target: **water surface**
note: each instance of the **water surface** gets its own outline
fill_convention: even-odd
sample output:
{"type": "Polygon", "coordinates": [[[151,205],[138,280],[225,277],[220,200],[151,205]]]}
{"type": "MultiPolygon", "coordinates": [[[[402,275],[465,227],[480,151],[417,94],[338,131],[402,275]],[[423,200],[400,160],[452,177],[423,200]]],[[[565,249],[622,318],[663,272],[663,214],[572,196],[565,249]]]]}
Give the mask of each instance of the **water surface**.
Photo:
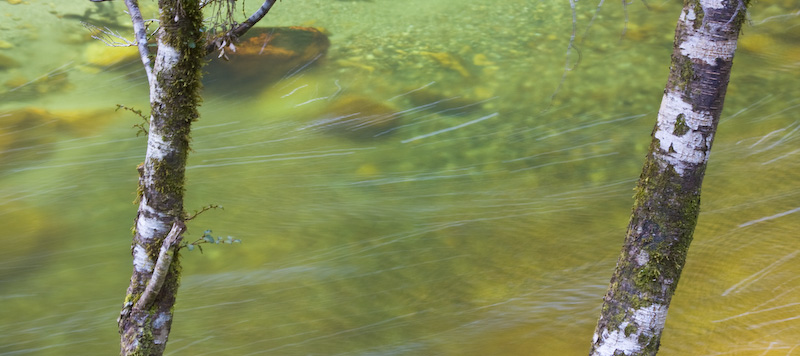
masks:
{"type": "MultiPolygon", "coordinates": [[[[255,76],[251,83],[231,83],[210,73],[187,169],[187,211],[218,203],[225,209],[206,212],[191,222],[187,238],[195,240],[207,229],[244,240],[241,245],[210,246],[183,254],[184,273],[167,354],[177,355],[586,355],[601,303],[624,236],[635,186],[665,84],[679,2],[630,3],[626,13],[618,4],[605,4],[591,23],[597,4],[578,3],[576,45],[567,55],[573,19],[568,3],[514,0],[466,3],[459,1],[304,1],[278,2],[262,26],[316,26],[328,32],[331,44],[327,55],[278,75],[255,76]],[[371,112],[395,121],[377,130],[372,124],[332,125],[337,117],[371,112]]],[[[3,43],[0,49],[0,219],[7,239],[0,255],[0,355],[114,354],[117,349],[116,319],[130,274],[130,228],[135,215],[136,165],[144,159],[145,139],[132,127],[141,120],[127,111],[114,111],[117,104],[146,110],[148,97],[142,66],[134,60],[110,64],[79,21],[83,19],[126,33],[122,3],[28,1],[17,5],[1,2],[3,43]]],[[[684,274],[671,308],[660,352],[664,355],[789,355],[800,353],[800,318],[798,166],[800,43],[796,2],[759,0],[741,42],[703,192],[702,212],[684,274]]]]}

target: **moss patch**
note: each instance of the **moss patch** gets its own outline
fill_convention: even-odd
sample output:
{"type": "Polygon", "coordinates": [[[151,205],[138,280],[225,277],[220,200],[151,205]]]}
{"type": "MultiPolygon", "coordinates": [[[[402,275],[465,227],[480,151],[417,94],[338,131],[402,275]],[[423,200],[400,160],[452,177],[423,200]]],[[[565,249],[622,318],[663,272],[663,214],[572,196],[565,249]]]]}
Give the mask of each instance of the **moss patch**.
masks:
{"type": "Polygon", "coordinates": [[[631,323],[632,324],[627,325],[624,331],[625,336],[628,337],[634,333],[638,330],[638,328],[635,324],[631,323]]]}
{"type": "Polygon", "coordinates": [[[693,0],[693,8],[695,15],[695,19],[693,25],[694,29],[698,29],[702,27],[704,16],[704,11],[702,5],[701,5],[699,0],[693,0]]]}
{"type": "MultiPolygon", "coordinates": [[[[667,292],[670,297],[677,284],[687,254],[699,213],[700,197],[700,181],[704,172],[704,166],[697,167],[696,172],[687,177],[679,175],[672,166],[659,160],[651,154],[646,162],[635,199],[634,210],[642,220],[637,223],[643,231],[644,236],[640,236],[638,240],[639,248],[650,256],[646,264],[637,268],[634,280],[637,287],[655,296],[662,296],[661,287],[670,281],[667,292]]],[[[659,146],[651,147],[651,152],[657,152],[659,146]]]]}
{"type": "Polygon", "coordinates": [[[694,64],[688,56],[672,55],[672,74],[671,83],[672,87],[677,87],[680,92],[685,96],[689,96],[691,93],[691,85],[696,79],[694,64]]]}
{"type": "Polygon", "coordinates": [[[675,125],[674,126],[673,130],[673,134],[680,137],[681,136],[685,135],[689,130],[689,128],[686,123],[685,119],[685,115],[681,113],[677,116],[675,125]]]}

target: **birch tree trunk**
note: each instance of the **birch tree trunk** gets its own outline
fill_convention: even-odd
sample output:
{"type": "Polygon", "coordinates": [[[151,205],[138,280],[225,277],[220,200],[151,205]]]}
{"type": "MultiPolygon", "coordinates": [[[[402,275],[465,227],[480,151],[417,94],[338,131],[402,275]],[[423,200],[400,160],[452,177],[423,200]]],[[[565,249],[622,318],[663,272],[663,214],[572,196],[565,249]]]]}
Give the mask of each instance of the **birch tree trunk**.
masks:
{"type": "Polygon", "coordinates": [[[139,207],[135,223],[132,247],[133,270],[118,324],[120,335],[121,355],[163,355],[170,331],[180,275],[178,252],[187,218],[183,205],[184,175],[189,146],[191,125],[198,117],[197,108],[200,102],[201,70],[206,55],[217,50],[223,56],[226,50],[233,50],[235,41],[265,16],[274,4],[276,0],[265,0],[261,7],[242,23],[238,24],[231,18],[216,18],[213,24],[228,30],[207,39],[204,34],[204,19],[202,8],[216,1],[231,9],[236,0],[158,0],[160,15],[156,37],[157,50],[154,62],[151,66],[146,27],[136,0],[124,0],[132,21],[135,36],[149,84],[151,113],[145,161],[137,168],[139,175],[138,197],[139,207]]]}
{"type": "MultiPolygon", "coordinates": [[[[205,54],[201,29],[203,17],[198,0],[159,0],[160,16],[159,30],[156,35],[158,48],[152,73],[148,73],[151,113],[145,162],[139,166],[139,206],[132,245],[133,269],[123,308],[118,321],[121,338],[121,355],[161,355],[164,351],[171,326],[180,273],[180,267],[177,250],[183,232],[185,215],[183,206],[184,174],[189,145],[191,123],[197,119],[202,62],[205,54]]],[[[129,9],[137,2],[128,0],[129,9]]]]}
{"type": "Polygon", "coordinates": [[[670,73],[653,133],[653,138],[636,191],[632,214],[622,252],[608,289],[594,336],[591,356],[653,355],[657,353],[670,302],[679,280],[699,214],[701,185],[722,108],[740,30],[749,0],[686,0],[677,25],[670,73]]]}

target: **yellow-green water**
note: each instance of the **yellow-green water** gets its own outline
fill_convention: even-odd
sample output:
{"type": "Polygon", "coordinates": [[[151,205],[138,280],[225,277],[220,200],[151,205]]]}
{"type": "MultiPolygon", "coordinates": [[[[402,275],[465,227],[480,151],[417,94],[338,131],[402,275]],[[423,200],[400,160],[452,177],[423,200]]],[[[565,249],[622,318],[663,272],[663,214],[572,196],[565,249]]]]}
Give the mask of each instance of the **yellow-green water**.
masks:
{"type": "MultiPolygon", "coordinates": [[[[674,26],[681,4],[676,1],[629,5],[627,32],[621,40],[625,14],[619,4],[606,3],[587,32],[596,4],[577,4],[579,62],[551,101],[562,75],[572,23],[568,2],[492,1],[278,1],[263,26],[307,25],[326,28],[332,45],[325,59],[281,80],[247,87],[209,82],[188,168],[187,209],[218,203],[226,209],[207,212],[190,223],[189,239],[199,237],[205,229],[244,240],[241,245],[212,246],[183,254],[184,273],[167,354],[176,355],[586,355],[602,298],[622,243],[635,184],[667,76],[674,26]],[[349,95],[405,111],[396,129],[376,137],[323,129],[329,102],[349,95]]],[[[143,160],[145,141],[132,127],[140,119],[127,112],[114,112],[117,103],[146,110],[148,97],[141,66],[136,62],[111,69],[88,65],[89,47],[96,45],[74,16],[102,7],[90,20],[124,18],[122,3],[27,1],[16,5],[0,0],[0,207],[5,240],[0,251],[0,355],[105,355],[117,352],[116,319],[130,274],[130,229],[135,213],[136,165],[143,160]]],[[[671,308],[661,347],[662,355],[800,355],[800,264],[798,168],[800,43],[797,1],[761,1],[752,7],[752,22],[744,31],[704,187],[701,217],[684,274],[671,308]]]]}

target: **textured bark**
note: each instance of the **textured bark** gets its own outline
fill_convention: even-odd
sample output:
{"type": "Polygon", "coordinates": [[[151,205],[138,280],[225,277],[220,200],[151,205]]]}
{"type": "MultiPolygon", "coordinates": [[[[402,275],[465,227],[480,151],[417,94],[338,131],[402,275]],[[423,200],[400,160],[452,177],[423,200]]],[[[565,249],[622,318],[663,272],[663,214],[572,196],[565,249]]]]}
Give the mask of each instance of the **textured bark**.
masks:
{"type": "Polygon", "coordinates": [[[205,52],[202,45],[202,15],[198,0],[160,0],[160,29],[157,35],[158,48],[150,82],[151,117],[145,161],[139,168],[139,208],[136,220],[132,249],[134,267],[123,308],[118,321],[121,338],[121,355],[161,355],[165,348],[171,325],[180,272],[179,257],[176,250],[181,238],[185,216],[183,207],[184,173],[189,144],[190,125],[197,117],[202,62],[205,52]],[[176,225],[179,229],[165,242],[167,235],[176,225]]]}
{"type": "Polygon", "coordinates": [[[160,10],[159,29],[156,35],[157,51],[152,69],[145,25],[136,0],[125,0],[134,26],[134,31],[149,84],[151,112],[145,161],[139,166],[138,210],[132,246],[133,270],[126,296],[118,321],[120,335],[121,355],[163,355],[173,320],[173,310],[180,278],[179,248],[187,217],[183,208],[184,176],[189,146],[191,125],[198,117],[197,108],[200,102],[201,70],[205,57],[211,50],[233,42],[247,31],[267,13],[275,1],[268,0],[247,20],[219,38],[207,39],[201,30],[204,26],[201,3],[209,1],[191,0],[158,0],[160,10]]]}
{"type": "Polygon", "coordinates": [[[670,302],[678,283],[699,213],[701,185],[724,99],[737,41],[747,4],[741,0],[686,0],[677,26],[670,73],[653,133],[653,140],[638,184],[631,218],[622,252],[611,280],[594,336],[591,355],[653,355],[657,353],[670,302]]]}

